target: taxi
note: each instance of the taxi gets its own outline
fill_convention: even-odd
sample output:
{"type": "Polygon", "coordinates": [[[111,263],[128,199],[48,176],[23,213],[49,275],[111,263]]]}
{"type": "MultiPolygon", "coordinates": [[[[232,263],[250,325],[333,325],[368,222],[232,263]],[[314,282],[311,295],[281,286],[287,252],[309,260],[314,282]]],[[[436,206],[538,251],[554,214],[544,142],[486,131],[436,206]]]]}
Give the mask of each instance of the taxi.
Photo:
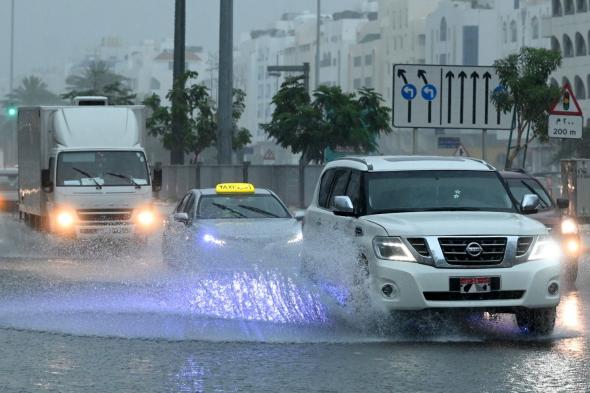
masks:
{"type": "Polygon", "coordinates": [[[301,225],[298,218],[294,217],[276,194],[267,189],[256,189],[251,183],[221,183],[214,188],[202,189],[192,189],[179,201],[175,209],[165,221],[162,250],[164,262],[173,267],[187,267],[204,262],[214,263],[248,259],[257,259],[263,255],[269,255],[281,259],[293,259],[297,258],[302,240],[301,225]]]}

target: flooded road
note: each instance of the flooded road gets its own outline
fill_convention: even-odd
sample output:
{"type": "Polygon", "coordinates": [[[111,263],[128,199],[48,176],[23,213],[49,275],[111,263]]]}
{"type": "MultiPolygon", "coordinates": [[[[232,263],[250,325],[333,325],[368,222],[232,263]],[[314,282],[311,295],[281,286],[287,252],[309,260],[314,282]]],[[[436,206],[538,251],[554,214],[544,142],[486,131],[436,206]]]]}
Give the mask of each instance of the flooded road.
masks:
{"type": "Polygon", "coordinates": [[[69,244],[59,243],[30,232],[12,218],[0,216],[0,392],[127,392],[275,391],[343,392],[374,391],[449,392],[472,390],[483,392],[590,391],[590,258],[583,261],[576,287],[563,292],[556,330],[550,337],[530,338],[518,331],[512,316],[468,316],[416,321],[403,315],[384,316],[364,303],[345,308],[322,288],[301,276],[297,268],[283,261],[251,266],[236,264],[233,269],[203,269],[191,272],[174,271],[162,263],[158,236],[151,239],[147,248],[129,248],[124,245],[88,245],[83,251],[69,244]]]}

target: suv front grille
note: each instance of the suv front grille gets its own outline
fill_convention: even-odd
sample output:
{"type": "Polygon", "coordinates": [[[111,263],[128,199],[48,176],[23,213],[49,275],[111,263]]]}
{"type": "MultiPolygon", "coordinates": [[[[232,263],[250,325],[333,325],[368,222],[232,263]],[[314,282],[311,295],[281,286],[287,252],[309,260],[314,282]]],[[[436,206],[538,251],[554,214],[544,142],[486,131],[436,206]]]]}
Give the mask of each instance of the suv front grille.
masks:
{"type": "Polygon", "coordinates": [[[516,256],[519,257],[525,255],[528,251],[533,241],[533,237],[520,237],[518,240],[517,245],[517,249],[516,256]]]}
{"type": "Polygon", "coordinates": [[[426,239],[422,238],[408,238],[407,240],[414,249],[419,254],[424,257],[429,257],[430,253],[426,242],[426,239]]]}
{"type": "Polygon", "coordinates": [[[475,237],[473,238],[439,238],[439,243],[447,263],[454,265],[494,265],[501,264],[504,258],[507,242],[507,238],[503,237],[475,237]]]}

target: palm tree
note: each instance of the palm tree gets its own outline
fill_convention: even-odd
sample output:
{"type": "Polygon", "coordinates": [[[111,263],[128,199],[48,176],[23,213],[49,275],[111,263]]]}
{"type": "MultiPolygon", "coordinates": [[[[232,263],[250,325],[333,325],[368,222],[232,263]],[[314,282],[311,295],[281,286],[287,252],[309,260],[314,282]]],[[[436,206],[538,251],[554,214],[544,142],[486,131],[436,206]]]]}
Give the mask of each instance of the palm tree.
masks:
{"type": "Polygon", "coordinates": [[[67,77],[66,82],[69,91],[61,96],[70,100],[77,96],[106,96],[111,104],[120,105],[133,104],[136,97],[126,85],[127,78],[115,73],[107,63],[101,60],[90,61],[83,69],[81,73],[77,75],[71,75],[67,77]]]}
{"type": "Polygon", "coordinates": [[[6,96],[6,101],[18,106],[31,105],[52,105],[61,103],[62,101],[59,96],[48,90],[47,85],[42,79],[36,76],[30,76],[23,79],[20,86],[19,86],[6,96]]]}

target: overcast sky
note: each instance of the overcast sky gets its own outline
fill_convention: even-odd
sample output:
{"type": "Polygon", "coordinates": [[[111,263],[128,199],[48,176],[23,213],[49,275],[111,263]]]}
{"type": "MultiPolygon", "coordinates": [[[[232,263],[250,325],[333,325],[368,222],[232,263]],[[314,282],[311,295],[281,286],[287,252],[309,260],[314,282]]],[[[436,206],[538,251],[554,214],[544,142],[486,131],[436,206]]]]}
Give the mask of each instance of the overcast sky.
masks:
{"type": "MultiPolygon", "coordinates": [[[[136,44],[146,39],[173,38],[174,0],[15,0],[15,75],[25,74],[36,68],[46,65],[59,67],[84,51],[97,45],[103,36],[120,36],[124,43],[136,44]]],[[[283,13],[306,10],[315,11],[316,0],[234,0],[235,36],[256,28],[265,28],[283,13]]],[[[219,0],[187,0],[187,44],[202,45],[211,50],[217,50],[218,40],[219,0]]],[[[0,0],[0,78],[7,78],[9,67],[10,14],[10,0],[0,0]]],[[[331,12],[356,7],[362,0],[322,0],[322,12],[331,12]]]]}

